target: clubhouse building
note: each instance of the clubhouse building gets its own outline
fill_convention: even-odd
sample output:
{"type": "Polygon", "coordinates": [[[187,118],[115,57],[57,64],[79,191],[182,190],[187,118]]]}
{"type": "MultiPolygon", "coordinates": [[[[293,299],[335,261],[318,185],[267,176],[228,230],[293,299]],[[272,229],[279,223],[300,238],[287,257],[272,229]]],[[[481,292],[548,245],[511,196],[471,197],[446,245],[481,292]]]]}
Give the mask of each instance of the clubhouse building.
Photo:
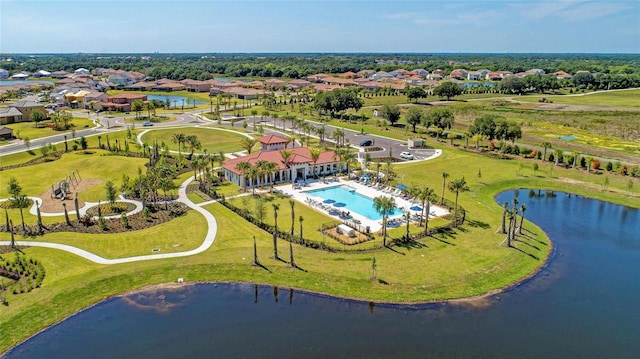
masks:
{"type": "Polygon", "coordinates": [[[305,147],[298,147],[292,142],[290,147],[290,140],[274,135],[267,135],[257,139],[261,146],[259,152],[228,160],[223,165],[226,180],[243,187],[260,186],[288,182],[303,181],[314,174],[322,176],[338,173],[345,169],[346,165],[340,162],[333,151],[323,151],[314,163],[310,149],[305,147]],[[253,184],[250,178],[245,178],[242,172],[237,168],[239,163],[247,162],[254,167],[260,161],[265,161],[275,163],[277,167],[271,175],[256,180],[253,184]],[[286,149],[291,155],[287,162],[283,157],[281,152],[286,149]]]}

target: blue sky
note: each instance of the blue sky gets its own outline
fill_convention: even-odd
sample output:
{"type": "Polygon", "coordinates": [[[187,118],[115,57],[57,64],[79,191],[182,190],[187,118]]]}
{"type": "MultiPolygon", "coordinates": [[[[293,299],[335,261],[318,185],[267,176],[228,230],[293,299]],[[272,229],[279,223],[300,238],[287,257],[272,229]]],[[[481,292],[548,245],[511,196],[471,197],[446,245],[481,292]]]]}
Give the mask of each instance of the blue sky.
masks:
{"type": "Polygon", "coordinates": [[[553,1],[524,0],[516,1],[362,1],[300,1],[161,1],[157,0],[137,1],[60,1],[0,0],[0,53],[111,52],[464,52],[640,53],[640,1],[585,1],[581,0],[553,1]]]}

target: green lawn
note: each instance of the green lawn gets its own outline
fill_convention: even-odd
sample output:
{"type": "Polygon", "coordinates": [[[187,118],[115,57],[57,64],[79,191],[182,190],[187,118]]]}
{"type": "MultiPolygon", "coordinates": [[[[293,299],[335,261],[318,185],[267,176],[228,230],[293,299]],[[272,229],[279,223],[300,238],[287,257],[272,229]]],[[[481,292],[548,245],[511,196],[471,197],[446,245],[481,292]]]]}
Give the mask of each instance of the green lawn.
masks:
{"type": "MultiPolygon", "coordinates": [[[[153,254],[152,249],[159,249],[159,253],[170,253],[186,251],[194,249],[202,244],[207,230],[206,222],[203,216],[193,210],[184,215],[164,224],[147,229],[134,231],[110,234],[107,230],[104,234],[95,235],[72,232],[57,232],[34,238],[32,240],[64,244],[80,248],[109,259],[153,254]]],[[[0,232],[0,240],[9,240],[9,234],[0,232]]]]}
{"type": "MultiPolygon", "coordinates": [[[[28,195],[39,196],[49,189],[51,185],[67,177],[73,169],[78,169],[81,179],[93,179],[112,180],[118,187],[123,173],[127,174],[131,177],[135,177],[139,168],[143,168],[147,160],[143,158],[131,158],[119,156],[102,156],[107,152],[93,149],[90,154],[85,154],[81,151],[72,152],[63,155],[62,159],[33,166],[20,167],[2,172],[2,178],[15,177],[23,189],[23,193],[28,195]],[[34,171],[42,175],[34,175],[34,171]]],[[[105,199],[104,189],[101,184],[80,193],[78,197],[84,201],[96,202],[101,199],[105,199]]],[[[0,198],[8,197],[8,192],[6,186],[0,186],[0,198]]]]}
{"type": "MultiPolygon", "coordinates": [[[[177,151],[179,146],[171,140],[174,133],[182,133],[186,135],[195,135],[201,143],[203,149],[207,149],[211,153],[217,153],[221,151],[225,153],[238,152],[243,150],[239,143],[245,136],[228,130],[208,127],[201,127],[199,128],[186,128],[174,129],[152,130],[146,133],[141,139],[146,143],[152,143],[156,140],[160,143],[164,142],[170,150],[177,151]]],[[[183,148],[183,153],[187,151],[183,148]]]]}
{"type": "Polygon", "coordinates": [[[636,108],[640,108],[640,90],[626,90],[601,93],[589,93],[577,95],[536,95],[517,97],[517,101],[536,102],[543,97],[551,100],[555,104],[581,105],[590,106],[625,107],[636,108]]]}
{"type": "Polygon", "coordinates": [[[51,123],[51,121],[43,121],[39,123],[39,127],[35,128],[35,123],[31,122],[23,122],[5,125],[5,126],[14,130],[14,136],[21,139],[28,138],[31,140],[54,135],[66,132],[70,132],[75,129],[76,130],[92,127],[95,125],[91,119],[81,118],[74,117],[70,123],[72,127],[66,131],[56,131],[46,125],[51,123]]]}

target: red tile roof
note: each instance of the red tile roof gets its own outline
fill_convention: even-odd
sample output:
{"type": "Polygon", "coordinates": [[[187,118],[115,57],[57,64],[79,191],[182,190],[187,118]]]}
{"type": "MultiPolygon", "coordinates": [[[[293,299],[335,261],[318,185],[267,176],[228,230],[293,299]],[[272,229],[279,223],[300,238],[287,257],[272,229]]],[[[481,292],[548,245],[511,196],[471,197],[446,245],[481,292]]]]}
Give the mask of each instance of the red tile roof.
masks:
{"type": "Polygon", "coordinates": [[[257,139],[257,141],[263,144],[271,144],[288,143],[289,141],[290,140],[274,135],[267,135],[257,139]]]}
{"type": "MultiPolygon", "coordinates": [[[[228,160],[223,164],[223,168],[240,175],[242,173],[235,168],[240,162],[248,162],[252,165],[254,165],[261,160],[276,163],[279,169],[286,169],[279,150],[275,150],[271,151],[263,151],[255,153],[249,155],[228,160]]],[[[314,164],[310,153],[310,149],[305,147],[290,148],[287,150],[292,152],[290,163],[298,164],[303,163],[307,163],[314,164]]],[[[321,153],[316,165],[336,162],[334,151],[326,151],[321,153]]]]}

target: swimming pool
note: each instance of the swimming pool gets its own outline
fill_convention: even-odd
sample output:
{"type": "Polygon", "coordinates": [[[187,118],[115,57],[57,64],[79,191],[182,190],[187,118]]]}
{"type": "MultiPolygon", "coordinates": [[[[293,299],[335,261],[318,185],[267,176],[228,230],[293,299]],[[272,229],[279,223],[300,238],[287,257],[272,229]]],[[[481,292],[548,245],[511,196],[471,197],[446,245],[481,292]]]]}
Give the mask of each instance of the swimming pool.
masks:
{"type": "MultiPolygon", "coordinates": [[[[346,210],[357,213],[371,220],[381,220],[383,216],[376,211],[373,205],[373,199],[358,193],[353,188],[342,185],[341,186],[337,186],[314,190],[311,190],[304,193],[319,197],[325,200],[329,199],[345,203],[345,207],[339,208],[342,210],[346,209],[346,210]]],[[[389,215],[391,217],[403,214],[404,213],[395,207],[389,215]]]]}

